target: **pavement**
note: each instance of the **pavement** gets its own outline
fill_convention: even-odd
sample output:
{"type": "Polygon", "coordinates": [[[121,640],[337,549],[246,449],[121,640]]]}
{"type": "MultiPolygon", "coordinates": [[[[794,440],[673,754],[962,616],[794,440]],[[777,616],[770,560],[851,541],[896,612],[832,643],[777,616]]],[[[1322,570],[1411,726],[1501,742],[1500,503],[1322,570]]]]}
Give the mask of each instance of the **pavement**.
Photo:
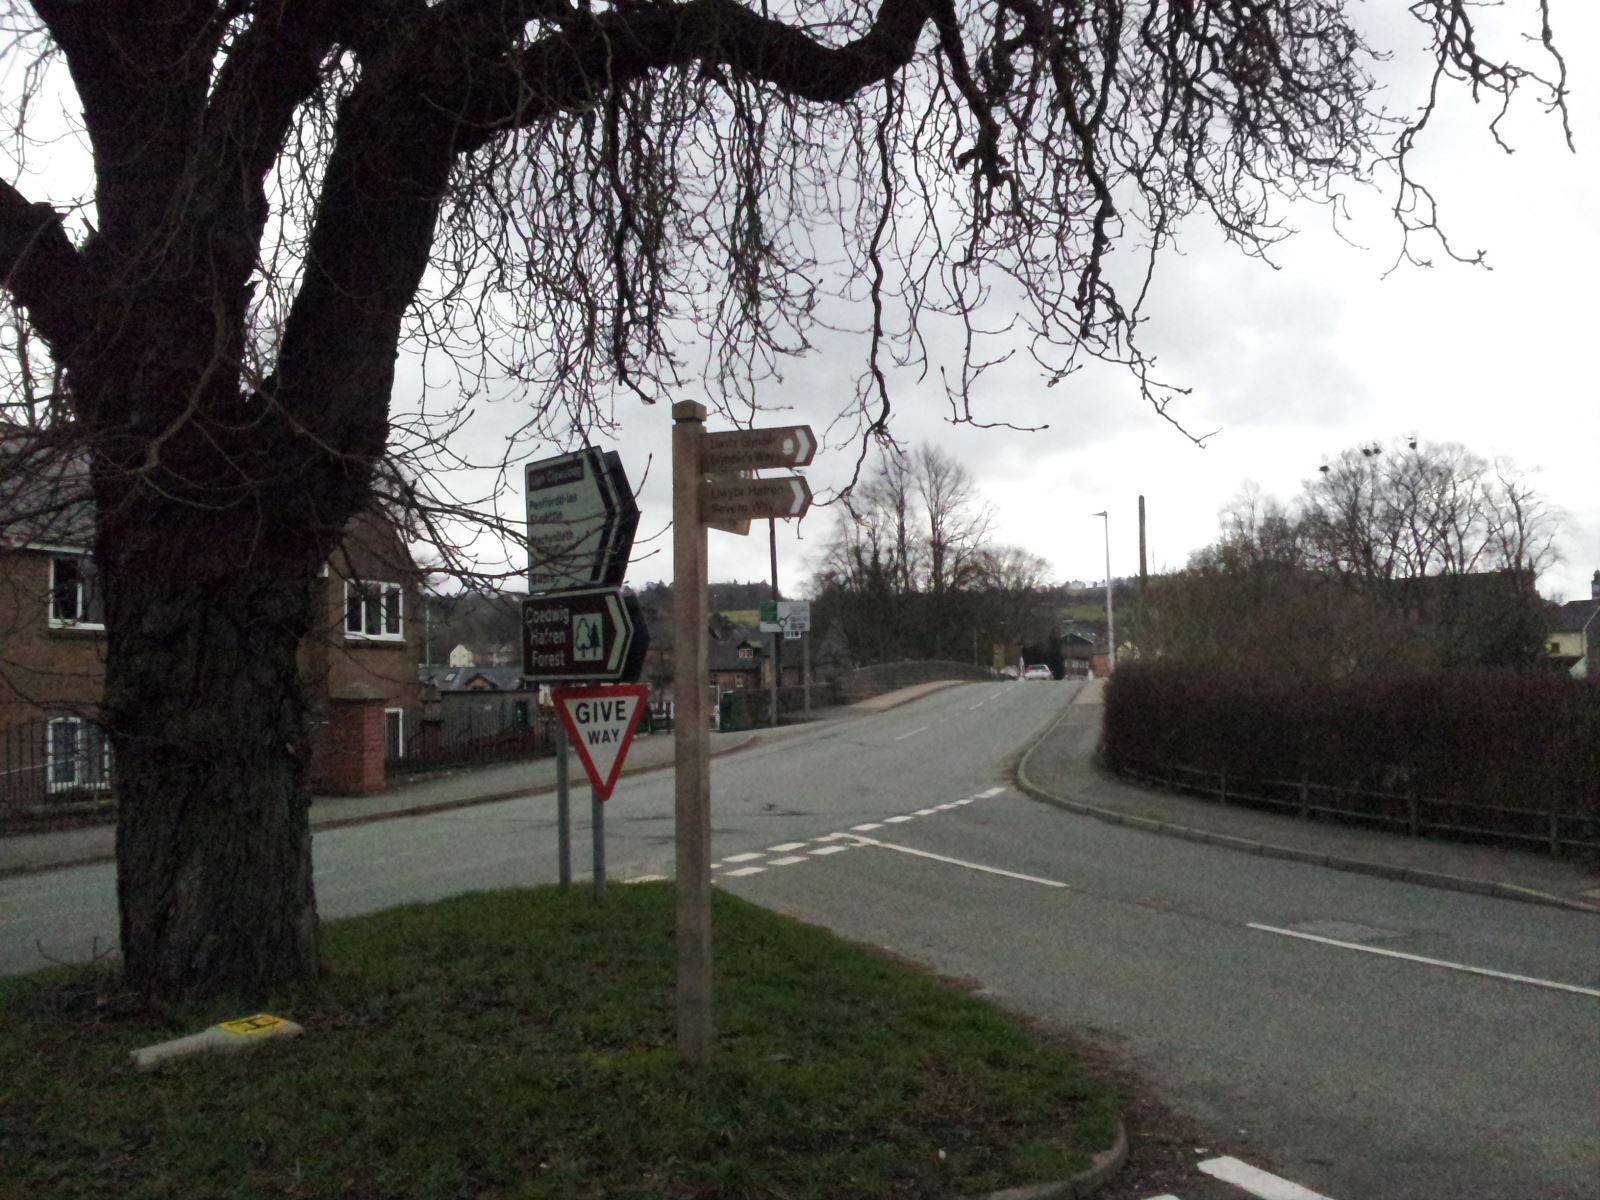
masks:
{"type": "MultiPolygon", "coordinates": [[[[1520,850],[1416,838],[1234,806],[1124,781],[1099,768],[1093,758],[1100,722],[1081,710],[1101,706],[1105,680],[1086,682],[1060,720],[1045,732],[1018,764],[1017,782],[1026,793],[1070,811],[1149,831],[1265,855],[1442,888],[1600,912],[1600,868],[1520,850]]],[[[403,778],[383,792],[359,797],[313,796],[312,828],[325,830],[406,816],[417,816],[554,791],[556,762],[548,758],[403,778]]],[[[96,825],[83,828],[0,837],[0,878],[114,859],[115,826],[96,825]]],[[[942,680],[898,690],[842,708],[819,710],[814,722],[770,729],[711,734],[713,757],[785,739],[822,721],[848,720],[886,712],[957,684],[942,680]]],[[[622,773],[631,776],[672,766],[674,741],[669,733],[637,738],[622,773]]]]}

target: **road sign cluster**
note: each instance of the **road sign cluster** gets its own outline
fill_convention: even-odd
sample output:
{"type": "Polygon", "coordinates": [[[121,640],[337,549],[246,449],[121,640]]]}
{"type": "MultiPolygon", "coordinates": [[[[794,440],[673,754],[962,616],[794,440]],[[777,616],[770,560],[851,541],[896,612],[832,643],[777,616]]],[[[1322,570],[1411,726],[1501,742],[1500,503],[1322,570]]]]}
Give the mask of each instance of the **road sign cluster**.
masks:
{"type": "Polygon", "coordinates": [[[740,534],[747,533],[752,518],[799,518],[808,510],[812,497],[804,476],[792,475],[758,478],[754,472],[769,468],[805,466],[811,462],[818,444],[808,425],[760,429],[736,430],[705,434],[701,440],[701,465],[707,476],[700,490],[701,521],[712,527],[740,534]]]}
{"type": "Polygon", "coordinates": [[[523,674],[540,682],[609,682],[638,679],[648,645],[648,632],[635,601],[620,590],[640,515],[618,454],[587,449],[527,465],[525,473],[529,555],[529,597],[522,605],[523,674]]]}

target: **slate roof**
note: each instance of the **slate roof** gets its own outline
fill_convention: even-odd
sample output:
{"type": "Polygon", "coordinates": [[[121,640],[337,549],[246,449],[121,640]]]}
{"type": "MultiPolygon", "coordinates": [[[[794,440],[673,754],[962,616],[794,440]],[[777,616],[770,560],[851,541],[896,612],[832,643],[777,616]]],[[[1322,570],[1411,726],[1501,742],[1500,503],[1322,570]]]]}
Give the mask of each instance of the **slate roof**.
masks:
{"type": "Polygon", "coordinates": [[[1588,599],[1571,601],[1555,608],[1550,614],[1549,629],[1554,632],[1582,633],[1600,613],[1600,599],[1588,599]]]}
{"type": "Polygon", "coordinates": [[[537,684],[525,684],[520,667],[510,666],[500,667],[474,666],[470,667],[449,667],[419,668],[419,676],[424,684],[434,686],[442,693],[485,691],[507,692],[537,690],[537,684]],[[472,687],[472,682],[476,679],[491,684],[492,688],[472,687]]]}
{"type": "Polygon", "coordinates": [[[0,543],[87,549],[93,538],[93,514],[89,496],[88,463],[82,456],[65,454],[34,439],[0,433],[0,543]]]}

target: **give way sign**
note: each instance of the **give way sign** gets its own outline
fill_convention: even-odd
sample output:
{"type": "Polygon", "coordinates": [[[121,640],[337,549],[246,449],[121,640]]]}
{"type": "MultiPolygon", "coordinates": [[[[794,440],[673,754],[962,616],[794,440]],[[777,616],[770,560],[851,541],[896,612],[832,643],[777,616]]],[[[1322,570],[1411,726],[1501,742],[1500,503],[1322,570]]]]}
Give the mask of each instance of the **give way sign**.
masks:
{"type": "Polygon", "coordinates": [[[603,802],[609,799],[648,698],[648,684],[619,684],[585,687],[561,687],[552,689],[552,699],[590,780],[596,799],[603,802]]]}

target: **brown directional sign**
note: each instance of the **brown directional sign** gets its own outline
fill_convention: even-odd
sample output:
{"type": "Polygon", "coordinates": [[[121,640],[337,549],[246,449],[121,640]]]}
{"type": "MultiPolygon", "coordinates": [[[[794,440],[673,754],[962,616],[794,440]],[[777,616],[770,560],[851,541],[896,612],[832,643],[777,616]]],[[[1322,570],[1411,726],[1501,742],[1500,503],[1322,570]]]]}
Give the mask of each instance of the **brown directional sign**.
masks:
{"type": "Polygon", "coordinates": [[[649,641],[648,633],[635,601],[614,587],[533,596],[522,601],[523,676],[540,682],[579,681],[599,682],[637,679],[649,641]]]}
{"type": "Polygon", "coordinates": [[[782,427],[736,430],[705,434],[702,443],[702,466],[709,475],[773,468],[806,466],[812,461],[817,445],[816,438],[809,426],[782,427]]]}
{"type": "Polygon", "coordinates": [[[768,478],[748,478],[726,477],[709,479],[702,488],[701,516],[704,523],[720,526],[743,520],[772,517],[781,518],[798,518],[806,512],[811,502],[811,493],[804,477],[791,475],[768,478]]]}

